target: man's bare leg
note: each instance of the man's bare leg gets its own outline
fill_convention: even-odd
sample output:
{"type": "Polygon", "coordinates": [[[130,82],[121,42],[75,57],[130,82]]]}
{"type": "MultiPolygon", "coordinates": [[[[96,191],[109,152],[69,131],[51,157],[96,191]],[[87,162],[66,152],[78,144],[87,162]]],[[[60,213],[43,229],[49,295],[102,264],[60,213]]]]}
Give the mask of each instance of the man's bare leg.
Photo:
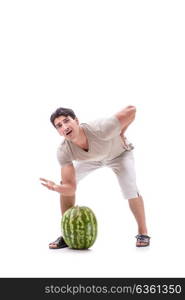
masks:
{"type": "Polygon", "coordinates": [[[63,215],[65,211],[69,209],[70,208],[75,205],[75,195],[71,196],[66,196],[61,194],[60,197],[60,202],[61,214],[63,215]]]}
{"type": "MultiPolygon", "coordinates": [[[[147,235],[147,230],[145,214],[144,204],[143,200],[141,196],[138,196],[140,197],[130,199],[128,200],[129,204],[129,206],[136,220],[138,227],[138,234],[147,235]]],[[[145,242],[138,242],[140,247],[146,244],[145,242]]]]}
{"type": "MultiPolygon", "coordinates": [[[[60,197],[60,202],[61,214],[63,215],[65,211],[75,205],[75,195],[71,196],[66,196],[61,194],[60,197]]],[[[54,242],[53,242],[49,244],[49,248],[54,248],[52,249],[58,248],[56,243],[54,242]]]]}

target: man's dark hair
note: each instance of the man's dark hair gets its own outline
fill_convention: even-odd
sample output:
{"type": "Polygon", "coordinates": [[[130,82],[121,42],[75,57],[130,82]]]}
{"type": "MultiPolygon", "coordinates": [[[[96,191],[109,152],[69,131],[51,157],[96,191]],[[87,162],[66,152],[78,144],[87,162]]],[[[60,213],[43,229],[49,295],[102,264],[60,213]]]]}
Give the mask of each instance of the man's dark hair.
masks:
{"type": "Polygon", "coordinates": [[[65,117],[69,116],[74,119],[76,118],[76,116],[73,110],[68,108],[64,108],[60,107],[61,108],[57,108],[55,112],[53,112],[50,118],[50,120],[54,127],[55,127],[54,120],[58,117],[63,116],[67,116],[65,117]]]}

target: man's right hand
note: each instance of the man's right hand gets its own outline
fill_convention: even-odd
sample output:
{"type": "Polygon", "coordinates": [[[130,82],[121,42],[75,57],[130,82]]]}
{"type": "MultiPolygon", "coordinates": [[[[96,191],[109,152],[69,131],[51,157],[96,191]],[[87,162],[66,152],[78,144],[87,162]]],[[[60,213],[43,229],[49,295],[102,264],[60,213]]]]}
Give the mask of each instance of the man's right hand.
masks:
{"type": "Polygon", "coordinates": [[[56,184],[55,182],[42,178],[40,178],[41,182],[42,185],[46,187],[50,190],[52,190],[60,193],[61,191],[61,186],[56,184]]]}
{"type": "Polygon", "coordinates": [[[58,192],[65,196],[73,196],[75,193],[76,189],[76,185],[75,170],[73,164],[68,164],[61,168],[61,174],[62,184],[59,185],[52,181],[44,178],[40,178],[41,182],[42,180],[41,184],[51,190],[58,192]]]}

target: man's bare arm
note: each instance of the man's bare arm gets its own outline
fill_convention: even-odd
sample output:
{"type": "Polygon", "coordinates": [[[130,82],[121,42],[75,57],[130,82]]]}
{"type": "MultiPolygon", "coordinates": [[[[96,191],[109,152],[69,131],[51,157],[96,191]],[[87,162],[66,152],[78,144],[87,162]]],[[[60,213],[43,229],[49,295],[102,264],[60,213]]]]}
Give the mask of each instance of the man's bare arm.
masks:
{"type": "Polygon", "coordinates": [[[134,106],[128,106],[119,112],[115,114],[115,115],[120,122],[121,124],[121,132],[123,133],[133,121],[135,118],[136,111],[136,107],[134,106]]]}
{"type": "Polygon", "coordinates": [[[61,178],[62,180],[60,185],[56,184],[55,182],[42,178],[39,179],[42,181],[41,184],[49,189],[60,193],[66,196],[71,196],[75,194],[76,188],[75,170],[73,164],[68,164],[70,165],[67,165],[62,168],[61,169],[61,178]]]}
{"type": "Polygon", "coordinates": [[[75,169],[73,165],[74,164],[71,164],[67,165],[62,168],[61,169],[61,176],[62,182],[61,180],[62,186],[61,184],[62,190],[62,192],[61,193],[67,196],[70,196],[75,194],[76,188],[76,180],[75,169]]]}

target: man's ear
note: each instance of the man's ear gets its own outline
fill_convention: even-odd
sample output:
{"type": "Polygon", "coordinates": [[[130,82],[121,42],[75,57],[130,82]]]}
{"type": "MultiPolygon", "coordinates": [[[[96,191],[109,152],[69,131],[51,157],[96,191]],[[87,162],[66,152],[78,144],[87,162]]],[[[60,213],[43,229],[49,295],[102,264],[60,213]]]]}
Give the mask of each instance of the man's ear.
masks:
{"type": "Polygon", "coordinates": [[[79,122],[78,118],[75,118],[76,121],[79,126],[79,122]]]}

